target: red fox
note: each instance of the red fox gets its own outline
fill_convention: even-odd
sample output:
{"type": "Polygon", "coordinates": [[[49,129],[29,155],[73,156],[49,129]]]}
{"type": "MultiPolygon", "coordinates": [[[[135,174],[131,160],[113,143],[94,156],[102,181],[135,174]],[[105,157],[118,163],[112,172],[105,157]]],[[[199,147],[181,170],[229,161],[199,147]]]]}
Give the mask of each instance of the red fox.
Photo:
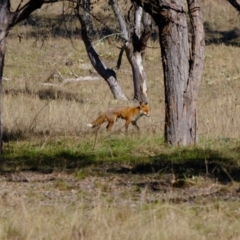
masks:
{"type": "Polygon", "coordinates": [[[120,107],[122,106],[110,108],[105,112],[99,116],[96,120],[91,123],[87,124],[87,126],[93,128],[99,126],[105,122],[107,121],[108,123],[107,127],[107,131],[111,131],[113,125],[118,118],[125,119],[125,128],[126,132],[128,131],[128,127],[131,122],[133,126],[135,126],[139,131],[139,128],[137,124],[137,120],[142,116],[144,115],[148,117],[150,116],[149,114],[149,110],[148,103],[144,103],[137,107],[120,107]]]}

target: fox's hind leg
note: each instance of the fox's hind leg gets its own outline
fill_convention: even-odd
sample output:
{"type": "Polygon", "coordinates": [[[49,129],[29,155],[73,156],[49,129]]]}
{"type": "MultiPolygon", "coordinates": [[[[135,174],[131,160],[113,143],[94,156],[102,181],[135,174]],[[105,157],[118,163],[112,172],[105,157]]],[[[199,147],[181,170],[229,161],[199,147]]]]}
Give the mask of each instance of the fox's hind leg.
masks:
{"type": "Polygon", "coordinates": [[[131,120],[130,119],[126,119],[125,126],[125,130],[127,134],[128,132],[128,127],[131,122],[131,120]]]}
{"type": "Polygon", "coordinates": [[[111,131],[112,127],[114,123],[114,121],[109,121],[107,127],[106,125],[107,131],[111,131]]]}
{"type": "Polygon", "coordinates": [[[107,131],[111,131],[112,127],[114,124],[116,120],[116,116],[113,114],[109,114],[109,113],[105,116],[107,117],[108,124],[107,127],[106,125],[107,131]]]}
{"type": "Polygon", "coordinates": [[[111,119],[108,119],[108,125],[106,126],[107,130],[107,131],[111,131],[112,127],[114,124],[116,120],[116,117],[115,117],[111,119]]]}

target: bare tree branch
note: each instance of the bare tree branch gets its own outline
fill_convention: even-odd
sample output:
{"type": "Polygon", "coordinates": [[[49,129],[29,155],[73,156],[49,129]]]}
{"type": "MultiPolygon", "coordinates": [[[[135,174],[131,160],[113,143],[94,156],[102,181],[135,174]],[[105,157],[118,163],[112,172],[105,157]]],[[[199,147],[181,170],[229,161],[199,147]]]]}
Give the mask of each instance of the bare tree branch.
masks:
{"type": "Polygon", "coordinates": [[[235,0],[227,0],[236,10],[240,12],[240,4],[235,0]]]}
{"type": "Polygon", "coordinates": [[[102,62],[94,48],[89,37],[88,32],[89,25],[86,24],[85,19],[83,16],[84,14],[79,12],[81,8],[84,12],[85,10],[86,9],[82,9],[79,3],[78,3],[75,9],[76,16],[77,16],[81,25],[81,30],[82,38],[86,48],[87,53],[92,64],[95,69],[99,74],[102,78],[103,77],[108,84],[114,96],[114,98],[118,99],[127,100],[127,99],[116,78],[116,74],[114,70],[110,69],[102,62]]]}
{"type": "Polygon", "coordinates": [[[141,27],[143,12],[143,8],[138,6],[137,5],[135,12],[135,33],[139,39],[141,36],[141,27]]]}
{"type": "Polygon", "coordinates": [[[123,39],[125,40],[125,44],[129,44],[128,43],[130,40],[129,36],[129,32],[128,32],[126,23],[123,17],[115,0],[109,0],[109,4],[110,4],[115,14],[115,15],[117,18],[118,19],[122,34],[123,39]]]}
{"type": "Polygon", "coordinates": [[[123,46],[120,51],[118,59],[116,68],[117,70],[120,69],[121,64],[122,60],[122,58],[124,51],[124,46],[123,46]]]}
{"type": "Polygon", "coordinates": [[[62,0],[31,0],[26,3],[26,4],[21,7],[20,8],[21,2],[19,5],[17,9],[13,14],[14,14],[14,17],[12,23],[10,23],[10,27],[12,27],[23,20],[27,18],[31,13],[37,9],[41,8],[43,4],[47,4],[57,2],[64,1],[62,0]]]}

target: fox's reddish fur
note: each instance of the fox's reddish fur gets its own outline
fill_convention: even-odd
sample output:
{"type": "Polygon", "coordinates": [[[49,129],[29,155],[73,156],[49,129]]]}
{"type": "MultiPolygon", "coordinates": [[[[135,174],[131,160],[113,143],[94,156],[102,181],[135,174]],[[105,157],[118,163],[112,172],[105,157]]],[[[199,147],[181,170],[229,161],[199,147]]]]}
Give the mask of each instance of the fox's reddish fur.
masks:
{"type": "Polygon", "coordinates": [[[125,119],[125,128],[127,132],[128,128],[128,127],[131,122],[138,130],[137,120],[144,115],[149,117],[149,108],[147,103],[144,103],[137,107],[131,107],[125,106],[127,107],[116,107],[110,108],[105,112],[99,116],[96,120],[89,124],[87,124],[87,126],[93,128],[99,126],[105,122],[108,122],[107,129],[109,131],[111,131],[113,125],[117,119],[118,118],[125,119]]]}

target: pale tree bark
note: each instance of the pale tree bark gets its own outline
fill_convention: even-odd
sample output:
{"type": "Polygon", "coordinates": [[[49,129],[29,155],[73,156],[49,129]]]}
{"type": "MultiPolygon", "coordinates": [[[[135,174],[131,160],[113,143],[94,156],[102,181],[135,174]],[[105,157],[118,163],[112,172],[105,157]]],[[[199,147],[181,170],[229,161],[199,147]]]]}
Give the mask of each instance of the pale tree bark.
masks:
{"type": "Polygon", "coordinates": [[[159,29],[159,38],[162,55],[162,62],[164,74],[165,100],[165,141],[171,145],[187,145],[196,144],[198,140],[197,113],[196,102],[203,69],[204,51],[205,44],[204,41],[204,34],[203,21],[200,7],[199,0],[187,0],[187,2],[192,30],[192,42],[189,46],[188,36],[187,14],[185,8],[184,0],[174,0],[170,2],[165,0],[140,1],[136,0],[135,2],[144,8],[148,12],[149,12],[155,21],[159,29]]]}
{"type": "Polygon", "coordinates": [[[114,70],[107,67],[99,57],[99,56],[94,48],[92,44],[90,34],[92,31],[91,27],[92,25],[88,23],[92,21],[89,18],[90,16],[87,9],[83,7],[87,4],[88,0],[78,0],[77,7],[76,5],[75,11],[76,15],[78,18],[81,25],[81,34],[83,42],[84,42],[87,53],[92,64],[95,69],[99,74],[107,83],[108,84],[113,95],[115,99],[124,100],[128,100],[123,91],[117,80],[116,74],[114,70]]]}
{"type": "Polygon", "coordinates": [[[147,80],[143,64],[143,60],[148,39],[150,38],[151,32],[151,19],[149,15],[145,12],[143,10],[140,6],[133,6],[135,14],[134,21],[134,27],[133,31],[128,30],[126,22],[121,12],[116,0],[109,0],[109,4],[110,4],[119,22],[122,34],[122,38],[124,42],[124,49],[126,53],[127,58],[131,66],[133,75],[134,91],[134,99],[140,102],[148,102],[147,89],[147,80]]]}

